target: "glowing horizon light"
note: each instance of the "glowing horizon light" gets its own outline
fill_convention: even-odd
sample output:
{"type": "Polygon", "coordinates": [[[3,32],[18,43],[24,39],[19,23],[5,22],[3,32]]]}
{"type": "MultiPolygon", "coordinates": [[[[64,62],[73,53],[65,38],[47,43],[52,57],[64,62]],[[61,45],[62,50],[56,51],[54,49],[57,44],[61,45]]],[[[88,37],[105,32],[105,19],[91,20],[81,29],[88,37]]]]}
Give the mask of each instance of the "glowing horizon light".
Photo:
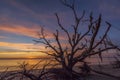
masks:
{"type": "Polygon", "coordinates": [[[0,52],[0,58],[39,58],[46,57],[46,54],[39,52],[0,52]]]}

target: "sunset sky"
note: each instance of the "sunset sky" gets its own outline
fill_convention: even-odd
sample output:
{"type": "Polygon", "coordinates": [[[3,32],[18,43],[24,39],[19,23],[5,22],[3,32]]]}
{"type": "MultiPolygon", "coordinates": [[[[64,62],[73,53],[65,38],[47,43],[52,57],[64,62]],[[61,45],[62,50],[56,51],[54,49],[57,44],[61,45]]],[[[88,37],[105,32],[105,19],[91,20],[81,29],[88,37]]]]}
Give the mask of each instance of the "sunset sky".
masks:
{"type": "MultiPolygon", "coordinates": [[[[54,13],[58,12],[61,18],[62,18],[62,22],[68,30],[69,28],[69,24],[70,26],[73,21],[73,17],[71,16],[72,14],[70,10],[62,5],[59,1],[60,0],[0,0],[0,58],[17,57],[32,57],[41,56],[42,53],[35,52],[36,51],[44,50],[44,46],[42,45],[43,44],[35,45],[33,40],[37,39],[38,38],[38,34],[37,34],[40,30],[41,27],[44,27],[47,34],[49,34],[49,38],[52,38],[51,34],[54,30],[58,28],[57,22],[55,17],[54,13]],[[24,51],[34,51],[34,53],[34,54],[27,52],[24,51]]],[[[112,25],[112,27],[109,34],[111,37],[111,38],[115,44],[120,45],[120,36],[119,38],[120,30],[120,0],[76,0],[76,8],[79,14],[81,14],[84,9],[86,12],[86,16],[87,16],[91,13],[89,12],[93,12],[93,14],[96,18],[101,12],[103,19],[102,17],[103,21],[107,21],[111,23],[112,25]]],[[[71,1],[73,0],[68,0],[71,1]]],[[[62,39],[64,38],[63,36],[62,39]]]]}

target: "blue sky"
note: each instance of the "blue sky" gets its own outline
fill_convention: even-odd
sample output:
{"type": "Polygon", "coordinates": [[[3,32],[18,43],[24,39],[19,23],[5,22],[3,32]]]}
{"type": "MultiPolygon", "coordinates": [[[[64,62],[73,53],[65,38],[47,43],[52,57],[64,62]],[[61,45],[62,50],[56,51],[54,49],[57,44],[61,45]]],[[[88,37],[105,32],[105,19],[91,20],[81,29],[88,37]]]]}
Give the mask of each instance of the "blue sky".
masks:
{"type": "MultiPolygon", "coordinates": [[[[40,27],[45,27],[46,30],[48,34],[52,32],[56,29],[58,28],[56,19],[54,15],[54,13],[58,12],[62,20],[62,22],[65,26],[65,27],[69,29],[69,27],[73,21],[72,13],[71,13],[70,9],[67,8],[61,4],[59,0],[0,0],[0,51],[14,51],[18,50],[19,51],[24,50],[28,50],[35,51],[39,49],[37,48],[41,48],[42,50],[42,47],[39,47],[33,44],[34,43],[33,40],[38,38],[37,33],[38,32],[40,31],[40,27]]],[[[120,45],[119,40],[120,42],[120,38],[118,34],[120,34],[120,4],[119,6],[120,0],[76,0],[76,9],[79,15],[80,14],[81,14],[84,9],[86,12],[86,16],[88,17],[91,11],[96,18],[101,12],[103,21],[107,21],[111,23],[112,25],[112,27],[110,33],[111,38],[115,43],[120,45]]],[[[70,2],[73,0],[69,0],[70,2]]],[[[104,24],[101,26],[105,26],[104,24]]]]}

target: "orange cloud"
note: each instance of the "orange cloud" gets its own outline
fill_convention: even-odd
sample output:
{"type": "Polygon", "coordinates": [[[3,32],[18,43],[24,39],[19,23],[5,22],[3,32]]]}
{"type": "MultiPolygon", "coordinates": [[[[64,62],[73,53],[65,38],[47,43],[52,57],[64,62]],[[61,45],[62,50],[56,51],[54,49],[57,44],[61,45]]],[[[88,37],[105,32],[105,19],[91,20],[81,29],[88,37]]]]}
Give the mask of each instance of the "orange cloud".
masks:
{"type": "Polygon", "coordinates": [[[1,25],[3,26],[0,26],[0,30],[2,31],[14,33],[20,35],[28,36],[31,37],[38,38],[37,33],[37,31],[40,29],[36,28],[27,28],[19,25],[15,26],[10,27],[12,26],[1,25]]]}
{"type": "Polygon", "coordinates": [[[0,42],[0,47],[6,47],[15,49],[19,50],[28,51],[36,51],[45,50],[44,47],[45,46],[40,45],[42,46],[31,44],[33,43],[16,43],[4,42],[0,42]]]}
{"type": "MultiPolygon", "coordinates": [[[[38,32],[40,32],[41,27],[35,26],[31,27],[27,27],[19,25],[14,25],[10,26],[6,25],[1,25],[0,28],[1,31],[13,33],[18,35],[22,35],[35,38],[39,38],[38,32]]],[[[48,32],[46,34],[48,35],[47,38],[52,38],[52,35],[50,30],[46,30],[45,28],[45,32],[48,32]]]]}
{"type": "MultiPolygon", "coordinates": [[[[21,35],[35,38],[39,38],[38,32],[40,32],[41,27],[40,26],[36,26],[30,27],[18,25],[11,25],[13,26],[9,25],[0,25],[0,31],[2,31],[12,33],[19,35],[21,35]]],[[[46,38],[53,39],[53,32],[48,29],[45,28],[44,30],[46,31],[44,31],[46,35],[46,38]]],[[[64,35],[63,37],[61,34],[60,39],[64,40],[64,35]]]]}

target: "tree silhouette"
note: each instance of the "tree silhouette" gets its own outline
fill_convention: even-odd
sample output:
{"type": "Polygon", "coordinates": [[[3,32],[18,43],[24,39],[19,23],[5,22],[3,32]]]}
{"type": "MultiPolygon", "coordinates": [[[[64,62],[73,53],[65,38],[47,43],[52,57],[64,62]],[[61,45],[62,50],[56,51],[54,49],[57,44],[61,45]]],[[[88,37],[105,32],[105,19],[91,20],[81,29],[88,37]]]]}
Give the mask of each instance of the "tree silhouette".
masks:
{"type": "MultiPolygon", "coordinates": [[[[0,73],[0,80],[52,80],[50,76],[49,78],[50,73],[49,75],[50,71],[46,69],[47,67],[48,66],[49,66],[51,61],[49,62],[45,62],[45,65],[44,63],[40,69],[39,70],[40,64],[42,61],[40,61],[37,63],[33,65],[29,65],[28,63],[24,61],[23,63],[20,63],[18,67],[21,68],[19,70],[15,71],[8,71],[8,68],[3,72],[0,73]]],[[[50,66],[53,67],[55,66],[50,66]]]]}
{"type": "MultiPolygon", "coordinates": [[[[85,16],[85,12],[84,10],[81,16],[79,16],[78,17],[77,12],[75,8],[75,0],[73,0],[73,2],[71,4],[66,1],[68,0],[61,0],[61,2],[64,6],[70,8],[73,13],[74,19],[74,23],[70,28],[73,30],[71,31],[70,31],[63,26],[61,22],[61,20],[58,14],[59,13],[55,13],[55,17],[56,15],[58,25],[61,30],[56,29],[56,33],[53,33],[54,43],[56,43],[57,44],[53,45],[51,40],[49,40],[46,36],[43,28],[41,28],[40,37],[40,39],[38,40],[34,40],[38,43],[41,43],[45,45],[45,47],[50,49],[52,51],[50,52],[46,51],[42,51],[42,52],[47,54],[53,57],[62,67],[66,73],[67,74],[71,77],[72,80],[73,76],[76,75],[81,74],[73,70],[76,64],[81,63],[81,64],[86,62],[85,60],[91,57],[91,56],[98,55],[102,62],[102,54],[108,54],[107,51],[115,49],[116,50],[120,50],[117,45],[114,45],[108,35],[108,33],[111,27],[111,24],[109,22],[105,21],[106,26],[104,32],[100,29],[104,27],[100,25],[103,23],[102,22],[102,18],[101,13],[97,19],[95,19],[92,14],[92,13],[90,14],[89,19],[85,20],[84,18],[85,16]],[[64,33],[67,37],[65,38],[66,42],[69,45],[63,46],[63,44],[61,42],[60,36],[60,32],[64,32],[64,33]],[[86,22],[88,23],[86,27],[86,31],[82,32],[80,32],[81,26],[79,25],[86,22]],[[100,34],[100,31],[102,35],[98,35],[100,34]]],[[[90,68],[90,70],[94,71],[95,72],[100,73],[96,71],[95,71],[90,68]]],[[[103,74],[105,75],[107,74],[101,73],[99,74],[103,74]]],[[[114,76],[109,75],[112,77],[114,76]]]]}

